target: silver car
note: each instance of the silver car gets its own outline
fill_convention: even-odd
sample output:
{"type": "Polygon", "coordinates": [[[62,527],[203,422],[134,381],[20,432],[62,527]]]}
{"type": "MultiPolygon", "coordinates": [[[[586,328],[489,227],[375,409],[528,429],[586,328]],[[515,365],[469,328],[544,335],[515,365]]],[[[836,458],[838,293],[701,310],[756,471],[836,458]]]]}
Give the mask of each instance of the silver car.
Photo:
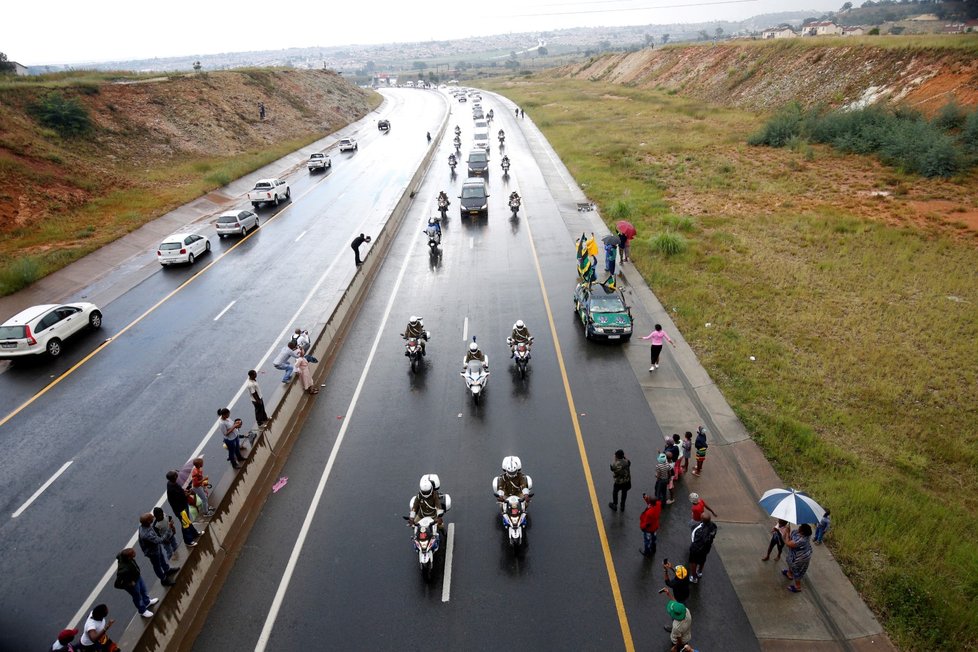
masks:
{"type": "Polygon", "coordinates": [[[219,216],[215,225],[217,234],[222,238],[228,235],[246,235],[249,230],[258,228],[259,224],[259,218],[254,212],[246,210],[238,210],[223,213],[219,216]]]}

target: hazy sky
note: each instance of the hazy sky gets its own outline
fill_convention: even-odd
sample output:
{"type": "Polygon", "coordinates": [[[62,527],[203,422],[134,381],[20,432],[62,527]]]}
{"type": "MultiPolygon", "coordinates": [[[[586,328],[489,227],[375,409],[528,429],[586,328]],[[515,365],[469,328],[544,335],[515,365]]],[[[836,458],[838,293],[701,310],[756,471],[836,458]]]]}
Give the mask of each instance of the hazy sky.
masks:
{"type": "Polygon", "coordinates": [[[308,3],[286,3],[250,0],[177,0],[144,3],[113,0],[51,0],[30,2],[22,1],[3,3],[0,49],[10,59],[26,65],[91,62],[297,47],[436,40],[512,32],[536,31],[581,26],[687,23],[716,20],[737,20],[760,14],[792,10],[809,11],[813,15],[840,8],[843,0],[567,0],[491,0],[487,2],[475,0],[370,0],[366,1],[318,0],[308,3]]]}

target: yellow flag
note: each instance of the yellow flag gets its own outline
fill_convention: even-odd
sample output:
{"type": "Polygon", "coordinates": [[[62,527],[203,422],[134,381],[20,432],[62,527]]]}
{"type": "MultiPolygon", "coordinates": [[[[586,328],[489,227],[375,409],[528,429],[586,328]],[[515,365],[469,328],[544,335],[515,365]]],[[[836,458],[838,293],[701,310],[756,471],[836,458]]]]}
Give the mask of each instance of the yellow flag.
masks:
{"type": "Polygon", "coordinates": [[[589,254],[593,256],[597,256],[599,251],[598,246],[594,237],[593,236],[588,239],[587,244],[587,250],[589,254]]]}

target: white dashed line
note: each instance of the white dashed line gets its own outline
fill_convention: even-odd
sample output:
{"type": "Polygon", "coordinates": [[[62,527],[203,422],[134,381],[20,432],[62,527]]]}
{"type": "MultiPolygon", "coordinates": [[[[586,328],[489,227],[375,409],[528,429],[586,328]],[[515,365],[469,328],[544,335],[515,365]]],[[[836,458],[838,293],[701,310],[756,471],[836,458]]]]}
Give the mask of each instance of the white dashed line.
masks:
{"type": "Polygon", "coordinates": [[[17,518],[67,469],[73,462],[73,460],[69,460],[52,476],[19,508],[12,514],[12,518],[17,518]]]}
{"type": "Polygon", "coordinates": [[[229,302],[229,304],[212,320],[216,322],[236,303],[236,300],[229,302]]]}
{"type": "Polygon", "coordinates": [[[304,231],[298,235],[295,239],[295,242],[298,242],[307,232],[308,231],[304,231]]]}
{"type": "Polygon", "coordinates": [[[453,552],[455,533],[455,523],[449,523],[447,527],[447,544],[445,560],[445,565],[443,583],[442,602],[448,602],[450,598],[451,578],[453,552]]]}
{"type": "Polygon", "coordinates": [[[468,339],[467,333],[468,331],[468,319],[469,318],[465,317],[463,323],[463,335],[462,339],[465,343],[468,339]]]}

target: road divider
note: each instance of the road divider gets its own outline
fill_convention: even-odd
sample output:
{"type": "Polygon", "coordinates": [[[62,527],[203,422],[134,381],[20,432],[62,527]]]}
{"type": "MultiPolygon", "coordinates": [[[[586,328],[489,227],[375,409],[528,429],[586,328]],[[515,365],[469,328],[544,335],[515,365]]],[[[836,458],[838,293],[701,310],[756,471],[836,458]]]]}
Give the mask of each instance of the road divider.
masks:
{"type": "MultiPolygon", "coordinates": [[[[246,464],[240,472],[223,476],[214,493],[215,511],[199,544],[188,552],[180,573],[174,578],[176,582],[155,607],[155,615],[151,620],[134,619],[120,638],[122,649],[165,651],[188,650],[206,619],[208,607],[216,598],[270,491],[271,485],[284,465],[312,407],[312,401],[297,382],[286,386],[272,407],[271,417],[251,447],[246,464]]],[[[364,256],[364,263],[354,272],[349,284],[336,302],[308,318],[311,322],[312,352],[323,362],[315,367],[314,381],[320,383],[335,358],[339,344],[365,297],[431,164],[436,147],[432,145],[364,256]]],[[[353,411],[352,405],[344,421],[307,518],[310,522],[353,411]]],[[[450,113],[447,109],[434,143],[443,138],[450,113]]],[[[274,618],[271,612],[265,626],[270,634],[274,618]]],[[[299,541],[289,566],[293,567],[301,545],[299,541]]],[[[265,649],[260,640],[256,650],[265,649]]],[[[392,306],[393,294],[385,318],[392,306]]]]}

